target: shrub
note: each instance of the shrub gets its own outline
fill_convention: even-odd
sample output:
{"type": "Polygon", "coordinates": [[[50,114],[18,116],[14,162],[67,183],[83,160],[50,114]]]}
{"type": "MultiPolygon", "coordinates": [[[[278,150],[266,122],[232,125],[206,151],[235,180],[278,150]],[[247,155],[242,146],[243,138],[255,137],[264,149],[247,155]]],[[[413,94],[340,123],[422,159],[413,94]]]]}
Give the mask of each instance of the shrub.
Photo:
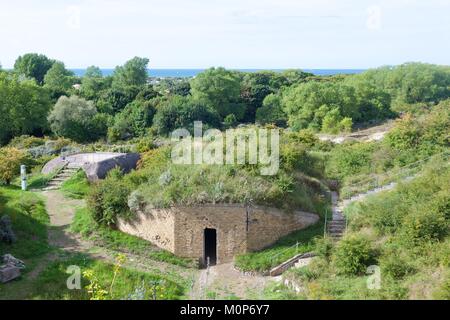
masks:
{"type": "Polygon", "coordinates": [[[370,264],[374,256],[369,240],[357,235],[352,235],[340,241],[336,248],[333,258],[334,264],[338,273],[346,275],[356,275],[364,273],[366,271],[366,267],[370,264]]]}
{"type": "Polygon", "coordinates": [[[91,210],[94,219],[97,223],[105,225],[113,225],[117,222],[117,217],[121,216],[124,217],[128,216],[130,212],[127,203],[129,195],[131,191],[130,187],[121,179],[122,175],[120,169],[112,169],[109,173],[106,179],[100,182],[92,188],[88,196],[88,205],[91,210]]]}
{"type": "Polygon", "coordinates": [[[28,149],[34,147],[40,146],[44,144],[45,144],[45,139],[37,137],[26,135],[23,135],[15,137],[9,142],[8,146],[13,147],[20,149],[28,149]]]}
{"type": "Polygon", "coordinates": [[[333,150],[329,159],[327,171],[330,176],[333,177],[340,178],[364,172],[370,172],[372,168],[371,163],[372,152],[375,150],[376,144],[371,143],[349,144],[346,143],[337,147],[333,150]]]}
{"type": "Polygon", "coordinates": [[[292,171],[296,169],[307,171],[308,169],[309,159],[306,146],[293,143],[289,143],[285,144],[281,144],[280,149],[280,164],[281,168],[283,168],[288,171],[292,171]]]}
{"type": "Polygon", "coordinates": [[[26,159],[26,154],[18,149],[10,147],[0,148],[0,180],[4,182],[5,184],[9,185],[12,179],[19,174],[19,169],[22,162],[26,159]]]}
{"type": "Polygon", "coordinates": [[[380,260],[380,265],[383,275],[387,275],[394,279],[398,280],[403,278],[408,275],[413,273],[416,270],[408,262],[404,257],[400,255],[400,252],[390,252],[382,256],[380,260]]]}
{"type": "Polygon", "coordinates": [[[233,114],[228,114],[224,119],[224,123],[225,127],[230,128],[235,126],[239,123],[238,122],[235,115],[233,114]]]}
{"type": "Polygon", "coordinates": [[[445,218],[445,216],[442,212],[430,210],[418,210],[406,216],[402,228],[402,233],[407,241],[412,244],[416,244],[423,241],[434,241],[442,239],[448,232],[449,226],[449,222],[445,218]]]}
{"type": "Polygon", "coordinates": [[[140,153],[144,153],[156,148],[156,144],[154,142],[154,138],[152,135],[148,135],[143,137],[136,143],[136,151],[140,153]]]}
{"type": "Polygon", "coordinates": [[[315,238],[314,241],[315,249],[314,247],[314,252],[320,257],[324,258],[328,260],[331,256],[333,252],[333,244],[332,240],[327,237],[323,237],[325,238],[315,238]]]}

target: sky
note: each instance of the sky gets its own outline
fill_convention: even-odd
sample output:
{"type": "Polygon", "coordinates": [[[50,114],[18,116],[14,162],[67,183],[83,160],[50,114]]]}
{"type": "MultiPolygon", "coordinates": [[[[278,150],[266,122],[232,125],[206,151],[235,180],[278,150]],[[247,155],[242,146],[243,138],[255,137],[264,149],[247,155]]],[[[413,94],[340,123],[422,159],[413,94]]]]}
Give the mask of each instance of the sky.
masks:
{"type": "Polygon", "coordinates": [[[34,0],[0,0],[0,64],[5,68],[11,68],[19,55],[30,52],[37,52],[62,61],[70,68],[84,68],[90,65],[96,65],[102,68],[112,68],[135,56],[150,58],[149,68],[204,68],[214,66],[222,66],[228,68],[265,68],[269,69],[288,68],[324,69],[367,68],[416,61],[450,65],[450,0],[221,0],[34,0]]]}

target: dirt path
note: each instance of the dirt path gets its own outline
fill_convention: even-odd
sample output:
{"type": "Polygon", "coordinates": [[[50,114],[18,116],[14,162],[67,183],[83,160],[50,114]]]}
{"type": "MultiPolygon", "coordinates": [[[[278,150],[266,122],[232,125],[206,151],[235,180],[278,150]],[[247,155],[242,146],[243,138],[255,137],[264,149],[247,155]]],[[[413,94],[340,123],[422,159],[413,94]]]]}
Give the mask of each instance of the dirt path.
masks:
{"type": "Polygon", "coordinates": [[[72,233],[69,230],[77,209],[84,206],[85,204],[84,200],[79,200],[66,198],[60,191],[55,190],[53,191],[45,191],[41,193],[46,199],[46,207],[50,220],[50,226],[48,232],[48,240],[50,245],[64,250],[73,252],[86,251],[90,246],[87,242],[83,241],[79,236],[72,233]]]}
{"type": "Polygon", "coordinates": [[[374,126],[366,129],[356,131],[351,133],[335,135],[325,134],[317,134],[318,138],[322,141],[330,141],[337,144],[341,144],[347,141],[355,141],[364,142],[377,141],[382,140],[387,133],[392,129],[394,122],[392,121],[387,121],[386,123],[379,125],[374,126]]]}
{"type": "Polygon", "coordinates": [[[210,267],[209,270],[204,269],[200,271],[196,281],[194,284],[190,294],[190,299],[259,299],[263,298],[263,291],[269,281],[273,281],[270,277],[266,277],[258,275],[248,275],[238,271],[233,267],[233,263],[226,263],[210,267]]]}

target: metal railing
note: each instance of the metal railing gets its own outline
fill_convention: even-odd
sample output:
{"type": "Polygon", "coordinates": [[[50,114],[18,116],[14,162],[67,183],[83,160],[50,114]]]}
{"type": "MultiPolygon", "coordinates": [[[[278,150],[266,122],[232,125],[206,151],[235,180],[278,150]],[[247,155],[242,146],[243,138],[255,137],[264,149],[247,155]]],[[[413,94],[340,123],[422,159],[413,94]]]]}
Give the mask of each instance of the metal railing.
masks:
{"type": "Polygon", "coordinates": [[[374,181],[373,188],[377,188],[395,181],[394,177],[395,178],[405,174],[406,172],[410,176],[412,170],[421,168],[420,164],[427,162],[432,159],[436,159],[442,155],[442,159],[446,159],[450,154],[449,150],[444,152],[432,155],[425,158],[406,165],[401,167],[397,168],[398,172],[395,170],[383,173],[375,176],[371,176],[364,179],[360,181],[345,186],[345,188],[351,190],[359,186],[370,184],[374,181]],[[384,183],[380,183],[380,181],[385,181],[384,183]]]}

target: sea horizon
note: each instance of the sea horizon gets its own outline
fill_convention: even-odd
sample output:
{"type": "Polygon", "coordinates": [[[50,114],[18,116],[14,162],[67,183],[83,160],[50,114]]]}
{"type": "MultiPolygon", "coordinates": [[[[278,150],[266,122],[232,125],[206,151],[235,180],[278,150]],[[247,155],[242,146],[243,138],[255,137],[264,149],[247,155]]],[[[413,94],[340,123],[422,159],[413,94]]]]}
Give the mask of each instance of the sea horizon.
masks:
{"type": "MultiPolygon", "coordinates": [[[[206,68],[153,68],[147,69],[150,77],[162,78],[181,77],[193,77],[202,72],[208,69],[206,68]]],[[[282,72],[286,70],[296,69],[312,73],[319,76],[324,76],[342,74],[355,74],[363,72],[368,69],[305,69],[297,68],[275,69],[261,69],[245,68],[243,69],[228,69],[231,70],[246,72],[258,72],[265,71],[282,72]]],[[[81,77],[85,74],[87,68],[69,68],[76,76],[81,77]]],[[[113,74],[115,68],[101,68],[103,76],[109,76],[113,74]]]]}

